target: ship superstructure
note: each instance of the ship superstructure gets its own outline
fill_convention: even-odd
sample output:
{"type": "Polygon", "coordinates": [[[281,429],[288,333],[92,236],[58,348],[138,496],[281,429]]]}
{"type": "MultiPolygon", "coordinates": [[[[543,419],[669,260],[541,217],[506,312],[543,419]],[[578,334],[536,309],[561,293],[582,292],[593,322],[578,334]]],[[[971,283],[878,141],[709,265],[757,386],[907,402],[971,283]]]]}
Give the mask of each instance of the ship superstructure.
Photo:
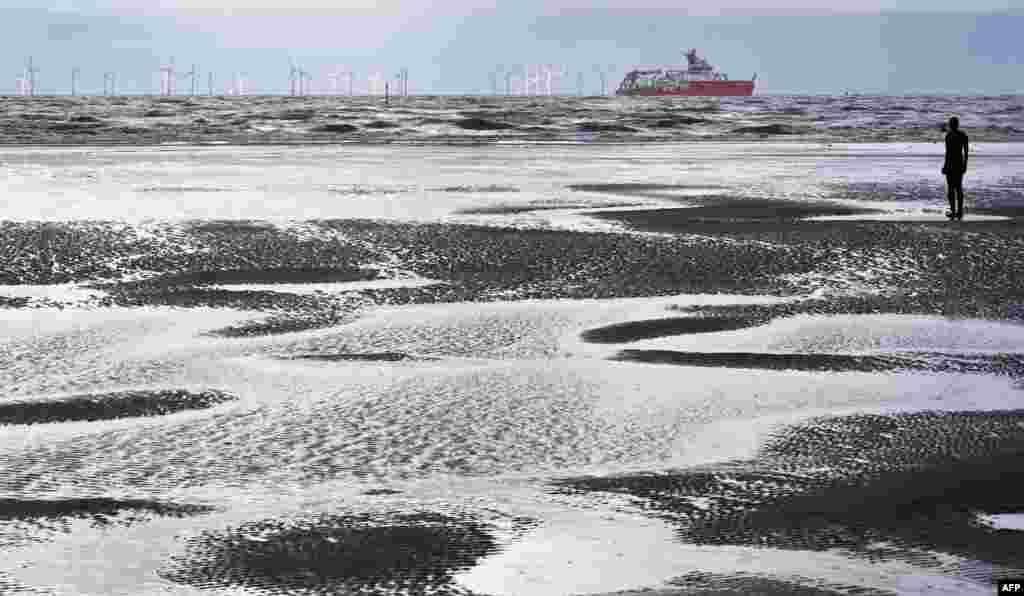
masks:
{"type": "Polygon", "coordinates": [[[629,71],[616,91],[616,95],[635,96],[752,96],[757,74],[749,80],[730,80],[727,75],[718,71],[704,58],[698,56],[696,49],[692,49],[685,53],[687,67],[663,67],[636,69],[629,71]]]}

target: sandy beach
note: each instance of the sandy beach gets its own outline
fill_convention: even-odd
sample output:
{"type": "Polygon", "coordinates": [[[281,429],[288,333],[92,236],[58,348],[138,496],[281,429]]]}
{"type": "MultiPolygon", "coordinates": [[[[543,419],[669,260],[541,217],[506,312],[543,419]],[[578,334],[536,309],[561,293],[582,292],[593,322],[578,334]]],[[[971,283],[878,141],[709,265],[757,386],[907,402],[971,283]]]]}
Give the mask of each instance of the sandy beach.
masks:
{"type": "Polygon", "coordinates": [[[0,321],[0,592],[66,595],[458,594],[462,595],[991,594],[995,579],[1024,575],[1024,500],[1019,493],[1024,447],[1024,240],[1018,224],[1024,208],[1024,145],[1002,137],[973,145],[964,221],[946,220],[940,145],[933,142],[853,142],[815,137],[642,142],[571,142],[403,143],[185,144],[53,143],[0,147],[0,321]]]}

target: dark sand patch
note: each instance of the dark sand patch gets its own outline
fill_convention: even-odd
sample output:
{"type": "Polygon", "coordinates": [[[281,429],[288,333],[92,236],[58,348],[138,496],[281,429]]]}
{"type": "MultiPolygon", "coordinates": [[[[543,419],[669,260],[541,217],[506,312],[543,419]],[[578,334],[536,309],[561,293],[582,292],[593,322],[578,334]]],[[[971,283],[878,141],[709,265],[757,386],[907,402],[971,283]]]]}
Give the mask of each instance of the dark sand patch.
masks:
{"type": "Polygon", "coordinates": [[[1024,354],[966,354],[962,355],[942,353],[910,352],[888,355],[793,354],[733,352],[685,352],[665,350],[632,350],[620,351],[612,360],[687,366],[737,368],[741,369],[840,372],[848,371],[875,372],[910,370],[951,373],[994,374],[1024,379],[1024,354]]]}
{"type": "Polygon", "coordinates": [[[292,360],[303,360],[333,362],[397,362],[414,360],[419,361],[431,361],[440,360],[437,358],[425,357],[413,355],[402,352],[380,352],[378,353],[338,353],[304,354],[285,357],[285,359],[292,360]]]}
{"type": "Polygon", "coordinates": [[[453,575],[499,549],[487,525],[470,518],[434,513],[411,513],[375,517],[367,515],[321,515],[305,519],[256,521],[221,532],[208,532],[188,540],[188,553],[173,558],[158,575],[170,581],[208,589],[242,587],[282,593],[291,592],[324,594],[375,593],[437,593],[451,584],[453,575]]]}
{"type": "Polygon", "coordinates": [[[590,329],[580,335],[586,342],[608,344],[621,343],[667,336],[716,332],[748,328],[761,323],[757,320],[740,318],[693,316],[633,321],[590,329]]]}
{"type": "Polygon", "coordinates": [[[168,517],[185,517],[214,512],[215,508],[206,506],[168,503],[143,499],[116,499],[99,497],[97,498],[41,499],[28,500],[24,499],[0,498],[0,520],[21,520],[38,518],[89,517],[100,521],[104,518],[114,516],[124,512],[136,512],[168,517]]]}
{"type": "MultiPolygon", "coordinates": [[[[0,283],[58,283],[208,271],[317,268],[359,271],[364,265],[400,255],[402,269],[447,283],[431,287],[363,290],[360,294],[368,302],[396,304],[531,298],[602,298],[700,293],[788,294],[809,292],[804,284],[787,281],[788,277],[818,271],[825,289],[833,288],[829,272],[842,273],[857,262],[848,255],[855,251],[870,259],[899,260],[899,269],[874,271],[881,293],[865,296],[834,295],[827,300],[807,300],[794,304],[716,313],[724,316],[856,313],[947,314],[956,316],[1022,320],[1020,304],[1024,304],[1024,239],[1012,222],[983,226],[891,222],[721,221],[687,223],[678,230],[704,236],[655,236],[438,224],[409,224],[359,220],[310,221],[314,234],[250,222],[211,222],[169,231],[167,235],[141,234],[124,225],[104,222],[66,223],[0,222],[0,283]]],[[[146,286],[135,283],[105,286],[115,305],[169,304],[267,309],[280,315],[301,311],[303,317],[282,323],[278,329],[331,322],[332,318],[304,314],[340,308],[334,302],[278,293],[223,292],[189,286],[146,286]]]]}
{"type": "Polygon", "coordinates": [[[256,220],[203,220],[189,223],[190,230],[201,233],[220,234],[227,234],[240,232],[251,233],[258,233],[273,232],[276,227],[273,223],[256,220]]]}
{"type": "Polygon", "coordinates": [[[113,286],[106,289],[109,302],[120,306],[135,307],[151,305],[190,308],[202,307],[225,308],[242,311],[262,311],[266,316],[204,333],[213,337],[249,337],[281,334],[330,327],[354,321],[367,301],[358,291],[350,295],[299,295],[282,292],[242,291],[189,287],[168,287],[138,286],[125,289],[113,286]]]}
{"type": "Polygon", "coordinates": [[[397,304],[413,301],[433,302],[558,297],[596,297],[662,295],[712,287],[719,291],[756,292],[763,285],[753,279],[769,280],[773,272],[795,265],[790,256],[781,256],[764,247],[696,245],[683,239],[640,238],[627,234],[533,230],[450,224],[387,225],[349,220],[319,221],[326,230],[337,230],[349,238],[372,238],[376,245],[407,256],[404,266],[421,276],[450,283],[424,288],[402,288],[365,291],[365,295],[397,304]]]}
{"type": "MultiPolygon", "coordinates": [[[[114,527],[128,527],[151,522],[158,518],[184,518],[208,514],[217,511],[215,507],[203,505],[175,503],[142,498],[132,499],[101,497],[82,497],[78,498],[0,498],[0,549],[17,548],[48,542],[60,536],[75,532],[80,526],[71,523],[77,521],[95,529],[102,530],[114,527]]],[[[5,581],[4,575],[0,573],[0,594],[48,594],[48,590],[36,589],[22,589],[21,585],[5,581]]]]}
{"type": "Polygon", "coordinates": [[[402,125],[396,122],[380,120],[374,120],[364,124],[363,125],[364,128],[373,129],[390,129],[402,127],[400,126],[402,125]]]}
{"type": "Polygon", "coordinates": [[[657,364],[671,364],[685,366],[738,368],[745,369],[841,372],[846,371],[879,372],[915,368],[922,368],[913,361],[900,358],[873,356],[827,354],[787,354],[728,352],[685,352],[665,350],[638,350],[633,349],[620,351],[612,360],[657,364]]]}
{"type": "MultiPolygon", "coordinates": [[[[665,591],[665,596],[758,596],[897,596],[895,592],[845,584],[839,584],[801,577],[764,577],[747,573],[726,574],[699,572],[692,572],[667,582],[682,589],[675,591],[665,591]]],[[[655,591],[650,596],[658,596],[659,592],[655,591]]]]}
{"type": "Polygon", "coordinates": [[[880,212],[872,209],[852,207],[825,201],[802,202],[770,199],[698,196],[680,198],[703,205],[695,207],[644,209],[608,212],[592,212],[587,215],[604,219],[622,222],[633,227],[647,231],[686,231],[688,224],[720,223],[750,221],[790,221],[816,216],[850,215],[880,212]]]}
{"type": "Polygon", "coordinates": [[[212,408],[220,404],[239,399],[237,397],[221,391],[209,390],[198,392],[183,390],[140,390],[99,394],[79,395],[53,400],[24,400],[0,402],[0,424],[20,425],[74,421],[93,421],[137,417],[160,416],[182,411],[212,408]]]}
{"type": "Polygon", "coordinates": [[[358,318],[358,310],[353,308],[347,308],[332,302],[329,306],[308,309],[303,311],[287,311],[274,313],[264,318],[249,321],[209,332],[205,335],[216,337],[231,337],[235,338],[277,335],[330,327],[346,324],[352,322],[358,318]]]}
{"type": "Polygon", "coordinates": [[[572,491],[621,493],[642,499],[652,512],[676,523],[679,539],[701,545],[741,545],[815,551],[835,550],[871,561],[897,560],[939,570],[944,562],[931,553],[946,553],[1010,568],[1019,567],[1024,558],[1024,532],[994,530],[977,521],[978,513],[1024,513],[1024,501],[1019,490],[1007,490],[1024,482],[1024,410],[998,412],[926,412],[890,415],[860,415],[819,419],[780,430],[754,460],[670,472],[603,477],[589,477],[555,482],[556,486],[572,491]]]}
{"type": "Polygon", "coordinates": [[[59,122],[49,125],[48,129],[53,132],[73,134],[97,134],[98,125],[90,123],[62,122],[59,122]]]}

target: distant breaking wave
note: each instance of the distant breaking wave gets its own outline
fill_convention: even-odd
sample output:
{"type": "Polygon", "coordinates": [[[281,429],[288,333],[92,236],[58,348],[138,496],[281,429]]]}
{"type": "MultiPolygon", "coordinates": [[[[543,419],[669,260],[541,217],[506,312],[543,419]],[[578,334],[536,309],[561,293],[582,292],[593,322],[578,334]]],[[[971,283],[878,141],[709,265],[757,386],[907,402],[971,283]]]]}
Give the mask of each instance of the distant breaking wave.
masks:
{"type": "Polygon", "coordinates": [[[944,120],[957,114],[972,140],[994,142],[1024,141],[1024,96],[966,97],[926,96],[843,96],[758,96],[743,98],[693,98],[417,96],[386,101],[381,97],[283,97],[271,96],[168,98],[134,97],[51,98],[9,98],[0,119],[0,144],[117,144],[140,145],[176,144],[457,143],[560,143],[787,140],[833,142],[939,142],[944,120]]]}

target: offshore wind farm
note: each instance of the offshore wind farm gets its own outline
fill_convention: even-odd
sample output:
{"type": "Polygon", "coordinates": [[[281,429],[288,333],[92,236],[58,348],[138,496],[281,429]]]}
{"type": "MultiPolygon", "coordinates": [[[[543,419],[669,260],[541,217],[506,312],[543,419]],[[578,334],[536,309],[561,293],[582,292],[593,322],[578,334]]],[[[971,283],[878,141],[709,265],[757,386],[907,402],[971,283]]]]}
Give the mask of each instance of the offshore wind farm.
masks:
{"type": "MultiPolygon", "coordinates": [[[[307,70],[293,60],[288,68],[287,85],[277,89],[266,89],[258,94],[300,96],[317,95],[324,96],[385,95],[384,84],[393,82],[398,95],[408,96],[410,87],[409,69],[403,66],[397,67],[392,77],[387,76],[385,69],[378,68],[359,73],[343,64],[330,65],[315,72],[307,70]]],[[[566,68],[550,64],[529,64],[512,71],[500,67],[488,74],[491,83],[489,89],[482,86],[478,94],[507,95],[583,95],[585,89],[592,92],[586,95],[607,95],[612,91],[607,86],[607,73],[602,67],[594,66],[594,83],[599,80],[601,85],[596,89],[585,86],[584,81],[589,75],[582,70],[571,73],[576,78],[573,86],[560,84],[570,73],[566,68]],[[499,75],[503,85],[497,83],[499,75]]],[[[204,75],[193,62],[190,70],[181,71],[172,56],[167,62],[159,65],[156,70],[159,74],[158,87],[150,92],[137,92],[132,95],[187,96],[242,95],[249,94],[247,85],[238,85],[238,72],[227,78],[223,87],[215,87],[214,82],[219,76],[212,70],[204,72],[208,83],[205,93],[201,86],[204,75]],[[187,81],[187,85],[179,90],[179,81],[187,81]]],[[[37,96],[39,69],[31,57],[26,60],[26,67],[15,77],[14,96],[37,96]]],[[[70,83],[66,90],[51,85],[48,96],[79,95],[82,67],[76,66],[70,70],[70,83]]],[[[105,86],[102,94],[111,94],[105,86]]]]}

